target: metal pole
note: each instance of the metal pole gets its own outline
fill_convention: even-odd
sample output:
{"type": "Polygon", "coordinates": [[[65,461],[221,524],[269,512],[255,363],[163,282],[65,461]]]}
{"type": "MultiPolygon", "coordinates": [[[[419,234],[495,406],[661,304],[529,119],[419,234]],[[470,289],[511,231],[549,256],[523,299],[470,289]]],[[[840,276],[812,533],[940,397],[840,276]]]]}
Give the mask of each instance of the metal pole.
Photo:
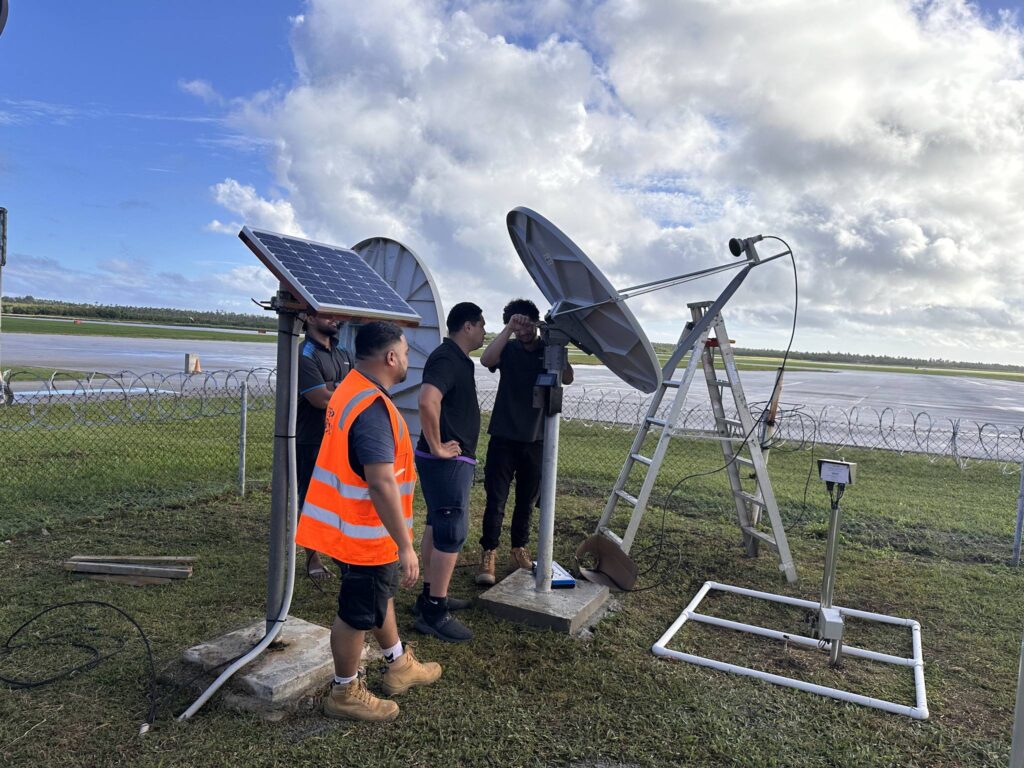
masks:
{"type": "Polygon", "coordinates": [[[1024,639],[1022,639],[1021,653],[1019,669],[1012,740],[1010,759],[1010,768],[1024,768],[1024,639]]]}
{"type": "MultiPolygon", "coordinates": [[[[4,385],[2,361],[2,277],[3,267],[6,266],[7,254],[7,223],[8,213],[6,208],[0,207],[0,395],[3,394],[4,385]]],[[[0,23],[0,30],[2,30],[2,23],[0,23]]]]}
{"type": "Polygon", "coordinates": [[[559,437],[561,406],[561,377],[567,365],[566,345],[569,340],[568,336],[549,326],[544,330],[545,350],[545,366],[548,373],[555,375],[554,384],[547,388],[545,400],[544,446],[543,450],[537,561],[535,579],[535,591],[542,593],[551,592],[555,506],[557,480],[559,437]]]}
{"type": "Polygon", "coordinates": [[[247,436],[247,382],[243,380],[240,389],[240,416],[239,439],[239,467],[238,471],[239,491],[240,496],[244,497],[246,489],[246,458],[247,436]]]}
{"type": "Polygon", "coordinates": [[[821,597],[821,608],[833,608],[833,597],[836,567],[836,553],[840,514],[840,509],[838,499],[831,503],[828,534],[821,597]]]}
{"type": "Polygon", "coordinates": [[[1017,516],[1013,552],[1012,564],[1019,567],[1021,555],[1022,533],[1024,530],[1024,463],[1021,464],[1021,474],[1018,498],[1017,499],[1017,516]]]}
{"type": "MultiPolygon", "coordinates": [[[[269,524],[269,545],[267,579],[267,597],[266,612],[268,633],[275,622],[284,600],[287,573],[288,529],[288,496],[290,479],[288,468],[288,442],[295,437],[288,434],[290,401],[294,394],[290,391],[291,371],[291,347],[300,327],[295,312],[279,311],[273,461],[271,496],[271,512],[269,524]]],[[[278,299],[291,299],[283,288],[278,295],[278,299]]]]}

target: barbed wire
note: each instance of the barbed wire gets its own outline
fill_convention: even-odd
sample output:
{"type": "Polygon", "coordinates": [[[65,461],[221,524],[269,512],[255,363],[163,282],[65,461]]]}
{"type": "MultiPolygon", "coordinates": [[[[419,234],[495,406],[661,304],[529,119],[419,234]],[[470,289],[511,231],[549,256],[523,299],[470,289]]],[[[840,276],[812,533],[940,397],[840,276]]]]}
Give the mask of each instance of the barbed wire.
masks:
{"type": "MultiPolygon", "coordinates": [[[[242,405],[241,392],[246,389],[245,406],[249,412],[273,410],[277,372],[269,367],[192,373],[132,372],[76,374],[57,371],[42,379],[36,374],[15,369],[6,373],[0,417],[0,433],[34,429],[61,430],[123,423],[192,421],[239,414],[242,405]]],[[[823,406],[815,410],[806,405],[782,403],[777,415],[774,433],[767,446],[777,450],[804,450],[815,444],[841,448],[850,447],[952,458],[963,468],[972,460],[997,461],[1008,472],[1017,470],[1024,457],[1024,427],[933,416],[926,411],[892,408],[823,406]]],[[[562,418],[605,429],[636,430],[643,422],[652,398],[615,390],[577,386],[564,392],[562,418]]],[[[706,403],[683,404],[673,431],[676,437],[697,439],[715,434],[714,414],[706,403]]],[[[496,393],[493,388],[479,391],[481,409],[491,411],[496,393]]],[[[665,419],[673,403],[667,397],[655,416],[665,419]]],[[[751,403],[751,412],[756,415],[762,412],[764,403],[751,403]]]]}

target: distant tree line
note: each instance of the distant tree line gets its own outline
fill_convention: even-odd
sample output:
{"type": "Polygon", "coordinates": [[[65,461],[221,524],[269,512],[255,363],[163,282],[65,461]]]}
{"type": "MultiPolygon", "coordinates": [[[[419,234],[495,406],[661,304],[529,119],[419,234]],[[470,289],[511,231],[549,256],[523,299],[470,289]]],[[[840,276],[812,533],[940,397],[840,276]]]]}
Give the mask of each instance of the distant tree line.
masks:
{"type": "MultiPolygon", "coordinates": [[[[1024,372],[1024,366],[1005,364],[951,361],[940,358],[931,358],[927,359],[895,356],[832,352],[802,352],[790,351],[789,359],[831,363],[848,363],[868,365],[983,370],[1010,372],[1024,372]]],[[[734,347],[737,356],[758,356],[782,358],[785,353],[781,350],[765,349],[753,349],[734,347]]]]}
{"type": "Polygon", "coordinates": [[[4,314],[27,316],[49,316],[151,323],[190,326],[204,326],[249,329],[276,329],[276,317],[269,315],[254,315],[217,310],[213,311],[189,310],[118,305],[88,304],[43,299],[27,296],[2,297],[2,306],[4,314]]]}

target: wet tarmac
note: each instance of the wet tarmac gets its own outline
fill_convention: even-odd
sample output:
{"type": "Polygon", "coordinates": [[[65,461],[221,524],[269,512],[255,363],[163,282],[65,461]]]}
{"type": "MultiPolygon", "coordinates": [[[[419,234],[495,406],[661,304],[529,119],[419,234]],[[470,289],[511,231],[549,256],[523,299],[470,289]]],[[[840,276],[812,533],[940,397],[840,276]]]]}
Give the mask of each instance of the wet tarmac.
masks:
{"type": "MultiPolygon", "coordinates": [[[[972,377],[837,370],[787,372],[782,396],[783,404],[803,406],[816,415],[825,407],[883,410],[889,408],[906,413],[926,412],[934,419],[955,419],[1012,426],[1024,424],[1024,383],[972,377]]],[[[82,337],[42,334],[3,334],[1,363],[4,370],[21,365],[87,371],[116,372],[120,371],[176,373],[184,370],[185,353],[200,355],[203,371],[272,368],[276,363],[276,345],[259,343],[90,336],[82,337]]],[[[602,366],[577,366],[576,382],[566,394],[585,389],[589,396],[624,397],[641,396],[602,366]]],[[[742,383],[751,403],[767,399],[776,375],[770,371],[742,372],[742,383]]],[[[497,375],[478,367],[478,386],[483,392],[497,387],[497,375]]],[[[702,378],[697,378],[689,395],[695,406],[706,403],[706,389],[702,378]]]]}

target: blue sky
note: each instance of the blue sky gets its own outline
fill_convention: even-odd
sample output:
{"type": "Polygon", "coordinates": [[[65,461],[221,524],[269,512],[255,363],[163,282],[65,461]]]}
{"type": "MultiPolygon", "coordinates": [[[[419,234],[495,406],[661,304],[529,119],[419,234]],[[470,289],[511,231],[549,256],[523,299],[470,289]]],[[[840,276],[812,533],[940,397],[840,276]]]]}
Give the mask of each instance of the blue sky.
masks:
{"type": "MultiPolygon", "coordinates": [[[[517,294],[540,299],[504,232],[504,212],[517,205],[532,206],[564,229],[619,287],[728,261],[724,245],[729,236],[775,232],[793,243],[800,266],[801,317],[795,348],[902,354],[1024,364],[1024,267],[1017,255],[1024,231],[1019,189],[1024,188],[1024,37],[1017,3],[955,0],[779,0],[771,3],[596,0],[257,0],[56,2],[13,0],[0,49],[0,202],[10,210],[9,263],[3,274],[4,293],[84,301],[254,311],[249,297],[269,297],[273,281],[235,236],[242,222],[349,246],[369,236],[391,236],[414,248],[432,270],[445,304],[475,299],[494,323],[503,303],[517,294]]],[[[755,274],[730,306],[730,326],[747,346],[784,347],[793,306],[791,275],[778,265],[755,274]]],[[[630,304],[653,339],[671,342],[688,316],[685,303],[714,297],[719,286],[710,280],[680,292],[654,293],[630,304]]]]}
{"type": "Polygon", "coordinates": [[[5,293],[102,302],[143,302],[163,305],[210,306],[209,297],[184,295],[166,289],[158,275],[176,273],[201,283],[203,272],[227,264],[244,263],[249,255],[239,243],[203,229],[220,211],[210,191],[211,184],[233,174],[263,186],[271,181],[265,156],[224,123],[224,110],[185,91],[181,84],[195,79],[212,79],[227,98],[287,85],[295,75],[288,41],[289,13],[299,11],[299,2],[190,1],[165,3],[106,0],[100,3],[52,3],[14,0],[5,33],[0,38],[0,68],[6,73],[0,91],[0,204],[9,209],[9,264],[4,283],[5,293]],[[37,280],[38,271],[18,269],[24,258],[49,260],[85,278],[99,271],[99,280],[48,285],[37,280]],[[110,285],[102,272],[147,271],[152,284],[147,288],[124,281],[110,285]],[[129,289],[118,296],[118,284],[129,289]]]}

